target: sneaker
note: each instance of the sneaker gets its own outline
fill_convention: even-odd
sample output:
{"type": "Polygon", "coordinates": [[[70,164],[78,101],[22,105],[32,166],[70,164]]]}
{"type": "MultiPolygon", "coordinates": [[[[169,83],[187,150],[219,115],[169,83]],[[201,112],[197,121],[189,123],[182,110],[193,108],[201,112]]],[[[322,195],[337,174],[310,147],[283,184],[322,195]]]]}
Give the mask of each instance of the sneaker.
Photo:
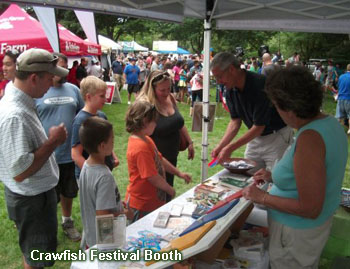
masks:
{"type": "Polygon", "coordinates": [[[132,102],[128,101],[128,105],[132,104],[130,103],[132,102]]]}
{"type": "Polygon", "coordinates": [[[348,135],[350,135],[350,128],[347,132],[348,135]]]}
{"type": "Polygon", "coordinates": [[[74,226],[74,221],[72,220],[68,220],[63,223],[62,222],[62,227],[64,232],[67,236],[67,237],[73,241],[79,241],[81,239],[81,235],[80,234],[76,229],[74,226]]]}

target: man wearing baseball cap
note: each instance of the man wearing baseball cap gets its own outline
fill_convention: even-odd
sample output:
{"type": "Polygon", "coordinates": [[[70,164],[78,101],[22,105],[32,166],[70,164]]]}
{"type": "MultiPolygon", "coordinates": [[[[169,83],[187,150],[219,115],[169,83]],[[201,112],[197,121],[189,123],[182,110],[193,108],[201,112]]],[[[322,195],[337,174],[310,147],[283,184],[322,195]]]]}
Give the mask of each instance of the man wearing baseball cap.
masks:
{"type": "Polygon", "coordinates": [[[17,58],[14,82],[7,87],[6,94],[0,101],[0,178],[5,186],[5,196],[9,218],[15,222],[19,236],[19,243],[24,259],[24,268],[36,268],[52,266],[55,261],[39,261],[32,259],[31,253],[34,249],[43,252],[55,252],[57,245],[57,208],[55,187],[58,181],[58,167],[53,153],[56,147],[66,141],[67,131],[63,124],[51,127],[47,137],[37,114],[34,98],[41,98],[52,85],[53,75],[64,77],[68,74],[68,70],[57,66],[57,58],[47,51],[40,49],[31,49],[24,52],[17,58]]]}

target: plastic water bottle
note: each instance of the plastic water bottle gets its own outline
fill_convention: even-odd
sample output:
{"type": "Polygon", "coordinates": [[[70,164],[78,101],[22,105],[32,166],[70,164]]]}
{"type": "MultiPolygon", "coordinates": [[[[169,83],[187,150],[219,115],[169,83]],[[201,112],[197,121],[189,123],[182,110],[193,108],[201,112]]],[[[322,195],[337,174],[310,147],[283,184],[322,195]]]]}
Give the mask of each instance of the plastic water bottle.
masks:
{"type": "Polygon", "coordinates": [[[117,248],[123,248],[126,242],[126,218],[125,214],[121,214],[114,218],[114,241],[117,248]]]}

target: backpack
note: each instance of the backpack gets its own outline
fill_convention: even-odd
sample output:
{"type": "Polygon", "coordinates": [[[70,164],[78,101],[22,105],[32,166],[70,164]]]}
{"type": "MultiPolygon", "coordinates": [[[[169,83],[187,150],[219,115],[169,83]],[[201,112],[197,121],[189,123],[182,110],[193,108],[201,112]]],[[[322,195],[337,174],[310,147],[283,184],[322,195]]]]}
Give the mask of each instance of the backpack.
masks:
{"type": "Polygon", "coordinates": [[[121,74],[119,75],[123,74],[123,70],[122,65],[119,61],[116,61],[112,63],[112,69],[114,74],[121,74]]]}

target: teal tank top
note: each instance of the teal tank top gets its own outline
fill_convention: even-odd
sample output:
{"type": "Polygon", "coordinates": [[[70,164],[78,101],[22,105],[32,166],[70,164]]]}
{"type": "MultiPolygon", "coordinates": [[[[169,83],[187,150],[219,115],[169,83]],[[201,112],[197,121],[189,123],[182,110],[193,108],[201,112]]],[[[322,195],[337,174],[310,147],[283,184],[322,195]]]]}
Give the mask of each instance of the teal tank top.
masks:
{"type": "Polygon", "coordinates": [[[347,138],[343,128],[333,116],[327,116],[327,117],[313,121],[299,129],[296,134],[295,141],[285,153],[281,160],[277,163],[272,172],[273,185],[270,191],[271,195],[289,198],[298,198],[298,194],[293,166],[293,161],[296,143],[299,135],[304,131],[310,129],[314,130],[320,134],[325,144],[326,150],[326,187],[325,198],[322,210],[319,216],[315,219],[311,219],[298,216],[272,209],[268,209],[268,213],[271,218],[276,221],[292,228],[303,229],[317,227],[324,223],[328,218],[332,216],[338,207],[340,202],[340,193],[344,176],[348,153],[347,138]]]}

